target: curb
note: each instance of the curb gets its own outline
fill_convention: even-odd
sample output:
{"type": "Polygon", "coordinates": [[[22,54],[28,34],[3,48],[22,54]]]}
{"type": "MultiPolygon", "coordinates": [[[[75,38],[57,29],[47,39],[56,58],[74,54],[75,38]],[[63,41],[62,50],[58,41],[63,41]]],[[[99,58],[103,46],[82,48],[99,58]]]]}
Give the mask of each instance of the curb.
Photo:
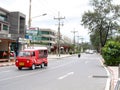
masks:
{"type": "Polygon", "coordinates": [[[62,55],[59,57],[60,56],[48,57],[48,59],[59,59],[69,57],[74,55],[68,55],[66,56],[62,55]]]}
{"type": "MultiPolygon", "coordinates": [[[[10,66],[15,65],[15,62],[13,61],[9,62],[4,62],[0,63],[0,67],[10,66]]],[[[72,56],[73,55],[66,55],[68,56],[62,55],[60,56],[62,57],[57,56],[53,57],[48,57],[48,60],[52,59],[56,60],[54,59],[59,59],[72,56]]]]}
{"type": "Polygon", "coordinates": [[[15,65],[15,62],[11,63],[3,63],[1,64],[0,62],[0,67],[10,66],[15,65]]]}
{"type": "Polygon", "coordinates": [[[106,66],[104,64],[104,59],[101,59],[100,61],[102,66],[106,71],[108,76],[106,84],[105,90],[111,90],[111,76],[110,72],[106,66]]]}
{"type": "Polygon", "coordinates": [[[107,68],[111,74],[111,78],[110,89],[113,90],[114,90],[118,80],[118,76],[117,78],[114,70],[113,70],[109,67],[107,68]]]}

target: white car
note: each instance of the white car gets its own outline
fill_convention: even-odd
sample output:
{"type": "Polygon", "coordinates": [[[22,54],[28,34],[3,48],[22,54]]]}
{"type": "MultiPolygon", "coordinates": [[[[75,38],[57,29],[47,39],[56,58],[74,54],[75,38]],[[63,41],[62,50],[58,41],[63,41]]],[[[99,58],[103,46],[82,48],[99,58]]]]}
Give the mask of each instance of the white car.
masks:
{"type": "Polygon", "coordinates": [[[93,54],[94,52],[94,50],[86,50],[85,53],[88,54],[93,54]]]}

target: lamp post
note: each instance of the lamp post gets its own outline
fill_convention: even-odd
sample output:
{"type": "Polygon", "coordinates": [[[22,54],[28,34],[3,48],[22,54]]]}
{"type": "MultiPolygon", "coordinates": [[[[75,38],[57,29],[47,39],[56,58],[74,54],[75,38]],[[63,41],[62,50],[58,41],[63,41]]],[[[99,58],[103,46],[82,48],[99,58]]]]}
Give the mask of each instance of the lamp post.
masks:
{"type": "Polygon", "coordinates": [[[42,16],[44,16],[48,14],[46,13],[36,16],[33,17],[29,19],[29,23],[28,26],[30,29],[31,25],[32,19],[42,16]]]}
{"type": "Polygon", "coordinates": [[[31,9],[32,5],[31,4],[32,0],[29,0],[29,16],[28,25],[29,29],[31,27],[31,23],[33,18],[37,18],[38,17],[47,15],[47,13],[42,14],[37,16],[31,17],[31,9]]]}
{"type": "MultiPolygon", "coordinates": [[[[36,16],[32,17],[32,19],[35,18],[42,16],[48,15],[46,14],[48,13],[43,13],[43,14],[36,16]]],[[[31,21],[32,21],[32,20],[31,19],[31,21]]]]}
{"type": "Polygon", "coordinates": [[[31,0],[29,0],[29,15],[28,26],[30,29],[31,25],[31,0]]]}

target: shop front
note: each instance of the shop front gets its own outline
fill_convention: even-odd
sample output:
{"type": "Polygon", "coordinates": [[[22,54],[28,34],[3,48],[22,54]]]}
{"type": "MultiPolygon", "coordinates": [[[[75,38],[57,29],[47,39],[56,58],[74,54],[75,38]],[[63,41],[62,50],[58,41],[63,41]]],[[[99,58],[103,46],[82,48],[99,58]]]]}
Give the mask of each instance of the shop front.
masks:
{"type": "Polygon", "coordinates": [[[0,38],[0,61],[9,61],[10,53],[11,49],[10,46],[12,42],[16,42],[15,41],[10,39],[6,39],[0,38]]]}

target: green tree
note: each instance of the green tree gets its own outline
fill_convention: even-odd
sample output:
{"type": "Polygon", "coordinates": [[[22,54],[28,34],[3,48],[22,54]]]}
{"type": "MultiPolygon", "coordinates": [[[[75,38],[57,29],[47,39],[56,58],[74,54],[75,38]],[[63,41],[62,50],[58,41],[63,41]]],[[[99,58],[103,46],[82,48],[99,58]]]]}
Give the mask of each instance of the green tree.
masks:
{"type": "Polygon", "coordinates": [[[90,35],[90,39],[91,43],[95,49],[99,52],[99,46],[100,42],[99,33],[95,32],[97,33],[93,33],[90,35]]]}
{"type": "Polygon", "coordinates": [[[83,26],[85,26],[86,29],[87,27],[90,31],[90,33],[95,34],[97,31],[98,35],[98,38],[94,38],[94,39],[98,39],[99,38],[100,48],[104,47],[104,45],[105,45],[109,35],[110,34],[112,30],[118,30],[119,26],[120,26],[118,22],[119,22],[120,16],[120,5],[116,5],[112,4],[112,0],[91,0],[91,4],[90,2],[91,6],[92,4],[93,10],[89,11],[91,10],[89,10],[83,14],[82,19],[81,21],[83,26]]]}
{"type": "Polygon", "coordinates": [[[108,40],[106,44],[102,49],[102,55],[105,61],[105,64],[108,65],[119,65],[120,61],[120,42],[115,41],[111,40],[109,42],[108,40]]]}

